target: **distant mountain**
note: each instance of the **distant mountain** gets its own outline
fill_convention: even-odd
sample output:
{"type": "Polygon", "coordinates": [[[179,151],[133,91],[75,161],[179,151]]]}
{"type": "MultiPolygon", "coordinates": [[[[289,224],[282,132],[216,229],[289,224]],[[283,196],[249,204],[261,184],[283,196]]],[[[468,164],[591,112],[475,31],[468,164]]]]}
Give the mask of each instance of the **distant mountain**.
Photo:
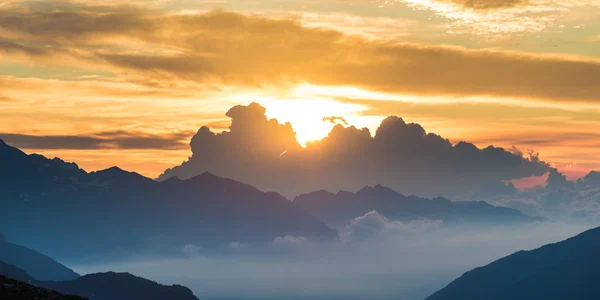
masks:
{"type": "MultiPolygon", "coordinates": [[[[10,243],[0,234],[0,260],[10,265],[16,266],[29,274],[34,278],[40,280],[48,280],[59,281],[76,279],[80,276],[72,270],[50,258],[46,256],[28,248],[10,243]]],[[[9,277],[25,281],[22,277],[19,278],[10,276],[9,277]]]]}
{"type": "Polygon", "coordinates": [[[66,261],[88,258],[126,256],[133,250],[157,249],[166,253],[178,252],[188,244],[208,251],[233,242],[249,244],[270,243],[277,237],[289,235],[305,237],[311,239],[331,239],[337,237],[337,232],[318,219],[298,209],[288,200],[276,193],[266,193],[245,184],[206,173],[187,180],[171,179],[160,183],[143,176],[116,168],[90,173],[86,172],[73,163],[67,163],[59,159],[48,159],[39,155],[29,155],[0,141],[0,222],[0,228],[13,242],[44,251],[53,257],[66,261]]]}
{"type": "Polygon", "coordinates": [[[427,300],[523,300],[537,299],[552,300],[569,299],[588,300],[599,299],[600,289],[600,228],[596,228],[559,243],[547,245],[535,250],[518,252],[494,262],[484,267],[478,268],[466,273],[443,289],[430,296],[427,300]]]}
{"type": "Polygon", "coordinates": [[[371,211],[376,211],[392,220],[399,221],[408,221],[423,218],[434,220],[441,220],[448,224],[472,223],[489,224],[525,223],[543,219],[526,216],[514,209],[493,206],[485,202],[454,202],[440,197],[432,199],[421,198],[414,196],[405,196],[391,189],[378,185],[374,187],[366,187],[355,193],[341,191],[335,194],[325,191],[319,191],[298,196],[294,200],[294,205],[299,208],[308,212],[333,226],[346,224],[357,217],[362,216],[371,211]]]}
{"type": "Polygon", "coordinates": [[[38,287],[10,278],[0,275],[0,299],[13,300],[83,300],[85,299],[77,296],[70,296],[61,294],[58,292],[38,287]]]}
{"type": "Polygon", "coordinates": [[[161,300],[165,299],[176,300],[199,300],[188,288],[176,285],[170,286],[161,285],[155,282],[126,273],[103,273],[86,275],[70,281],[42,281],[36,280],[24,271],[16,267],[0,261],[0,299],[20,300],[41,299],[81,299],[77,297],[63,296],[50,290],[57,291],[61,293],[81,296],[93,300],[161,300]],[[37,299],[34,295],[40,295],[37,299]]]}

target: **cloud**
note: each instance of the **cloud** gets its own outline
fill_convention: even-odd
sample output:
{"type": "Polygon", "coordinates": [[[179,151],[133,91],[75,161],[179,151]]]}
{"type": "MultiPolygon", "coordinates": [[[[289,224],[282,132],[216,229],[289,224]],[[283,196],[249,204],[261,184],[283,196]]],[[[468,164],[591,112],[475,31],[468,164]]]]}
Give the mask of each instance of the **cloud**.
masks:
{"type": "Polygon", "coordinates": [[[193,134],[189,132],[178,132],[170,134],[156,135],[138,132],[114,131],[100,132],[87,135],[46,135],[48,136],[5,133],[0,133],[0,138],[6,142],[18,148],[27,149],[74,149],[81,150],[104,149],[160,149],[165,150],[182,149],[186,147],[183,141],[193,134]]]}
{"type": "Polygon", "coordinates": [[[386,118],[380,125],[374,136],[366,129],[336,125],[325,139],[309,143],[304,149],[296,142],[294,130],[290,124],[279,124],[277,120],[267,118],[263,107],[255,103],[245,106],[236,106],[226,113],[231,119],[230,130],[215,134],[207,127],[202,127],[190,142],[192,156],[181,165],[167,170],[158,179],[163,180],[172,177],[189,178],[207,171],[254,185],[264,190],[278,191],[290,197],[303,193],[321,189],[333,191],[342,190],[357,190],[367,185],[383,184],[401,192],[431,197],[440,196],[462,196],[485,183],[501,180],[506,180],[545,174],[550,168],[535,156],[528,158],[492,146],[482,149],[466,142],[454,144],[438,135],[426,132],[419,124],[405,123],[403,119],[393,116],[386,118]]]}
{"type": "Polygon", "coordinates": [[[537,216],[541,216],[551,220],[592,224],[597,224],[600,220],[600,173],[592,171],[582,178],[575,181],[568,181],[566,176],[556,170],[551,170],[548,177],[546,186],[517,193],[503,194],[481,198],[493,204],[518,209],[527,214],[537,216]]]}
{"type": "Polygon", "coordinates": [[[349,124],[346,120],[346,119],[342,117],[331,116],[329,117],[325,117],[324,116],[323,121],[327,121],[332,123],[334,124],[338,124],[338,122],[344,125],[349,125],[349,124]]]}
{"type": "Polygon", "coordinates": [[[599,2],[592,0],[573,1],[551,0],[424,0],[392,0],[392,2],[404,3],[418,10],[428,10],[447,21],[443,24],[447,34],[467,36],[474,36],[493,41],[515,39],[520,40],[525,34],[551,34],[555,31],[561,31],[571,20],[573,15],[587,15],[589,11],[594,11],[598,8],[599,2]]]}
{"type": "Polygon", "coordinates": [[[361,243],[338,243],[334,245],[322,245],[300,255],[296,251],[280,252],[276,255],[260,255],[244,252],[237,252],[233,255],[210,255],[206,253],[189,259],[132,259],[122,263],[105,264],[92,266],[72,266],[81,274],[119,270],[133,273],[165,284],[178,283],[189,287],[199,296],[206,299],[255,299],[268,300],[291,299],[335,299],[356,300],[423,299],[465,272],[520,250],[533,249],[571,237],[589,228],[587,226],[548,222],[541,222],[518,227],[500,228],[470,228],[443,227],[420,234],[398,234],[397,239],[390,236],[372,239],[361,243]]]}
{"type": "Polygon", "coordinates": [[[372,211],[362,216],[358,217],[351,221],[346,230],[342,235],[342,239],[346,242],[359,242],[375,238],[379,238],[396,237],[404,235],[421,235],[441,227],[443,223],[441,220],[435,220],[421,219],[408,222],[391,221],[376,211],[372,211]]]}
{"type": "Polygon", "coordinates": [[[195,257],[199,255],[201,250],[201,247],[189,244],[190,245],[186,245],[181,249],[182,253],[188,257],[195,257]]]}
{"type": "Polygon", "coordinates": [[[468,8],[481,9],[489,9],[506,8],[526,4],[530,1],[527,0],[441,0],[445,2],[449,2],[461,5],[468,8]]]}
{"type": "MultiPolygon", "coordinates": [[[[11,52],[19,51],[41,60],[45,52],[60,53],[72,59],[64,61],[92,66],[146,81],[214,83],[257,86],[307,82],[322,85],[355,86],[377,91],[421,95],[517,97],[527,101],[582,102],[598,104],[600,93],[600,63],[596,59],[485,50],[468,50],[460,47],[430,46],[393,42],[348,35],[338,31],[304,26],[298,21],[291,19],[272,19],[259,15],[247,15],[220,11],[192,14],[167,13],[134,6],[92,6],[65,2],[48,10],[47,6],[17,4],[0,8],[0,25],[11,33],[11,52]],[[79,24],[76,29],[70,24],[79,24]]],[[[490,5],[499,1],[485,1],[490,5]]]]}
{"type": "Polygon", "coordinates": [[[299,236],[294,236],[289,235],[282,237],[278,237],[273,240],[272,245],[275,250],[288,252],[289,251],[297,251],[301,250],[307,246],[309,242],[307,238],[299,236]]]}

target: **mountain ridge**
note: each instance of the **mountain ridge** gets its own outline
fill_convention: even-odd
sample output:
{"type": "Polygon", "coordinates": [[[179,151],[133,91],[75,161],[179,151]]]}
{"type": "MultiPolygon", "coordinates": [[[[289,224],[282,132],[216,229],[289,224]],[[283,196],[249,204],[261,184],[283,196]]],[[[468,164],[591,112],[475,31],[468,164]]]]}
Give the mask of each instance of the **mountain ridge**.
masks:
{"type": "Polygon", "coordinates": [[[376,211],[392,220],[401,221],[409,221],[424,218],[435,220],[442,220],[446,224],[470,222],[475,222],[495,224],[512,223],[524,223],[545,220],[541,218],[527,216],[515,209],[493,206],[483,201],[454,202],[443,197],[436,197],[431,199],[414,196],[406,196],[382,185],[365,186],[355,193],[344,191],[333,193],[323,190],[300,195],[293,200],[294,205],[314,215],[330,224],[344,224],[371,211],[376,211]]]}
{"type": "Polygon", "coordinates": [[[466,300],[485,299],[496,300],[513,299],[517,300],[536,299],[556,300],[563,299],[596,299],[600,292],[600,260],[597,255],[600,250],[600,228],[595,228],[563,241],[546,245],[530,251],[520,251],[495,261],[485,266],[477,268],[467,272],[444,288],[430,296],[425,300],[466,300]]]}

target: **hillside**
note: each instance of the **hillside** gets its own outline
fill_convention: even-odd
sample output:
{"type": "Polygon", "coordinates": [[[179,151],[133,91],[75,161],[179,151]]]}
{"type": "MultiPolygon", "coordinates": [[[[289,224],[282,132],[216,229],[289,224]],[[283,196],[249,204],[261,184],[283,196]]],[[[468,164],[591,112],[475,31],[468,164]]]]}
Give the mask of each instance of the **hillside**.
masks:
{"type": "Polygon", "coordinates": [[[544,246],[538,249],[530,251],[521,251],[496,261],[486,266],[478,268],[466,273],[443,289],[430,296],[425,300],[473,300],[477,299],[498,300],[520,300],[539,299],[550,300],[569,299],[588,300],[597,299],[600,294],[600,259],[598,255],[600,251],[600,228],[596,228],[564,241],[544,246]]]}

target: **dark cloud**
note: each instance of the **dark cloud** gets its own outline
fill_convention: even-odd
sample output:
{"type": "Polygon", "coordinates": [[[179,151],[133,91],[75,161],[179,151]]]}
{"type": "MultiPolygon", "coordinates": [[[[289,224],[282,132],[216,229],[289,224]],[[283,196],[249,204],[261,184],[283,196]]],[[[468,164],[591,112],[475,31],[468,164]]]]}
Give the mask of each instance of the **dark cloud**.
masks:
{"type": "Polygon", "coordinates": [[[173,176],[188,178],[207,171],[254,185],[262,189],[278,191],[290,196],[321,189],[332,190],[356,190],[366,185],[383,184],[402,192],[426,196],[462,196],[471,190],[486,183],[545,174],[550,168],[535,156],[528,158],[491,146],[481,150],[472,144],[463,142],[454,145],[447,140],[433,133],[428,133],[419,124],[407,123],[399,117],[389,117],[382,122],[374,137],[368,130],[336,125],[325,139],[311,142],[303,149],[296,141],[294,132],[290,124],[279,124],[277,120],[265,118],[265,109],[254,102],[248,106],[236,106],[226,114],[232,119],[230,130],[218,134],[212,133],[208,127],[201,128],[191,141],[192,156],[180,166],[167,170],[159,179],[163,180],[173,176]]]}
{"type": "Polygon", "coordinates": [[[53,39],[70,39],[75,38],[79,39],[94,36],[119,35],[123,36],[132,34],[141,33],[150,29],[154,31],[159,25],[152,22],[150,18],[151,12],[127,5],[111,6],[84,5],[66,1],[48,1],[44,2],[25,2],[18,5],[9,5],[4,9],[0,9],[0,27],[7,31],[25,33],[32,36],[53,39]]]}
{"type": "MultiPolygon", "coordinates": [[[[271,19],[257,15],[247,15],[218,11],[189,15],[168,13],[130,6],[90,6],[70,3],[51,8],[13,5],[0,9],[0,27],[12,33],[12,42],[3,47],[13,52],[17,51],[37,57],[52,49],[50,54],[63,53],[79,63],[86,63],[109,68],[114,72],[139,73],[149,80],[175,81],[184,79],[199,82],[250,85],[308,82],[323,85],[350,85],[379,91],[427,95],[480,96],[515,97],[566,103],[571,104],[575,101],[597,103],[600,98],[600,63],[596,60],[488,50],[469,50],[457,47],[427,46],[369,39],[345,34],[339,31],[305,27],[297,20],[283,19],[271,19]],[[141,48],[126,49],[114,46],[123,40],[131,41],[131,45],[142,44],[141,48]]],[[[471,7],[498,7],[516,4],[517,0],[453,0],[471,7]]]]}
{"type": "Polygon", "coordinates": [[[0,138],[7,143],[19,148],[26,149],[72,149],[83,150],[106,149],[160,149],[165,150],[182,149],[186,147],[184,141],[193,134],[190,132],[180,132],[171,134],[159,135],[153,135],[142,133],[119,131],[111,131],[109,132],[102,132],[85,135],[52,135],[48,136],[4,133],[0,133],[0,138]]]}
{"type": "Polygon", "coordinates": [[[39,45],[29,45],[12,40],[6,39],[0,37],[0,53],[23,53],[32,56],[47,56],[52,52],[39,45]]]}

